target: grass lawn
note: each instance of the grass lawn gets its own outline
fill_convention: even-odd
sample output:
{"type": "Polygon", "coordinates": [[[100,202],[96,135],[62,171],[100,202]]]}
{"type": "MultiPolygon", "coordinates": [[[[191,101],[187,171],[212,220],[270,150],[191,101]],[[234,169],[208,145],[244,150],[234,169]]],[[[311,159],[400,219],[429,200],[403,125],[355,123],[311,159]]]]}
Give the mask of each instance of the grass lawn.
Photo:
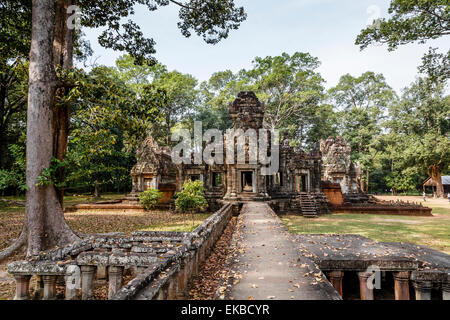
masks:
{"type": "Polygon", "coordinates": [[[433,208],[433,217],[419,217],[392,215],[336,214],[327,215],[314,219],[309,219],[299,216],[290,215],[280,217],[284,223],[292,233],[306,234],[358,234],[382,242],[408,242],[427,246],[450,254],[450,206],[449,202],[429,200],[423,204],[433,208]]]}

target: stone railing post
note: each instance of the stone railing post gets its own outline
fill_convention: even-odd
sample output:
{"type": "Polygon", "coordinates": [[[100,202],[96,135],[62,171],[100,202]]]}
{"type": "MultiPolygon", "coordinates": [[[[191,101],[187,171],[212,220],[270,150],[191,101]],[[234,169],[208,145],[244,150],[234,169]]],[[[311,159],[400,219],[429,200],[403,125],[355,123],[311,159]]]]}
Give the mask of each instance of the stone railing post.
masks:
{"type": "Polygon", "coordinates": [[[410,300],[409,287],[410,272],[404,271],[402,272],[397,272],[393,273],[394,278],[395,300],[410,300]]]}
{"type": "Polygon", "coordinates": [[[431,300],[432,281],[414,281],[413,283],[415,290],[415,294],[416,300],[431,300]]]}
{"type": "Polygon", "coordinates": [[[65,287],[65,299],[68,300],[77,300],[79,297],[79,290],[81,286],[81,272],[80,268],[76,265],[71,265],[73,266],[69,266],[67,272],[66,270],[65,282],[66,280],[65,287]]]}
{"type": "Polygon", "coordinates": [[[344,273],[343,271],[333,271],[329,272],[329,279],[331,283],[336,290],[341,296],[342,298],[343,294],[343,285],[342,285],[344,273]]]}
{"type": "Polygon", "coordinates": [[[17,300],[28,300],[29,298],[29,285],[31,277],[31,275],[14,275],[14,276],[16,283],[16,294],[14,299],[17,300]]]}
{"type": "Polygon", "coordinates": [[[44,289],[44,286],[42,276],[38,275],[36,277],[36,282],[34,288],[35,294],[34,292],[35,299],[39,299],[42,298],[44,289]]]}
{"type": "Polygon", "coordinates": [[[156,300],[167,300],[168,298],[168,288],[169,284],[167,283],[160,288],[160,289],[156,298],[156,300]]]}
{"type": "Polygon", "coordinates": [[[56,286],[57,276],[53,275],[44,275],[42,277],[44,285],[43,296],[43,300],[52,300],[56,299],[56,286]]]}
{"type": "Polygon", "coordinates": [[[118,266],[109,266],[108,271],[109,282],[108,295],[108,299],[110,299],[121,289],[122,285],[124,267],[118,266]]]}
{"type": "Polygon", "coordinates": [[[81,275],[82,281],[81,279],[82,295],[82,300],[92,300],[93,298],[94,286],[95,266],[87,265],[83,265],[85,266],[81,266],[81,275]]]}
{"type": "Polygon", "coordinates": [[[443,300],[450,300],[450,274],[447,278],[447,281],[444,281],[442,284],[442,296],[443,300]]]}
{"type": "Polygon", "coordinates": [[[177,275],[177,297],[178,299],[182,299],[184,296],[184,292],[186,288],[186,281],[187,275],[186,277],[187,269],[186,271],[187,266],[185,262],[182,262],[180,269],[177,275]]]}
{"type": "Polygon", "coordinates": [[[176,272],[173,276],[172,274],[170,281],[169,279],[168,296],[167,300],[176,300],[178,297],[177,293],[178,291],[178,272],[176,272]]]}
{"type": "Polygon", "coordinates": [[[358,274],[360,285],[360,296],[361,300],[374,300],[374,291],[373,287],[369,288],[367,281],[373,274],[372,273],[364,272],[359,272],[358,274]]]}

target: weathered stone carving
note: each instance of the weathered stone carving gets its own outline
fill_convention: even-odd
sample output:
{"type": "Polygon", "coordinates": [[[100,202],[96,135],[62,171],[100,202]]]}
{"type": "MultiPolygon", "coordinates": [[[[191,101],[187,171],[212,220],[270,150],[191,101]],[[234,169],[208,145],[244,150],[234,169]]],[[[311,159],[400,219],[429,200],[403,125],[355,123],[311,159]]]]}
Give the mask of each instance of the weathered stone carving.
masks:
{"type": "Polygon", "coordinates": [[[351,151],[351,146],[340,136],[336,138],[330,137],[328,139],[320,141],[320,150],[322,154],[322,180],[340,184],[343,193],[360,193],[360,188],[361,170],[358,164],[353,164],[350,159],[351,151]]]}
{"type": "MultiPolygon", "coordinates": [[[[276,174],[268,176],[262,174],[263,165],[249,161],[250,138],[245,141],[245,163],[238,163],[236,151],[234,164],[188,164],[174,165],[171,158],[171,150],[167,148],[160,148],[152,137],[148,137],[137,151],[138,161],[131,173],[133,177],[133,195],[141,192],[148,188],[165,189],[169,184],[173,193],[167,193],[166,201],[169,201],[175,190],[179,191],[186,180],[201,180],[204,184],[206,197],[211,208],[215,209],[222,200],[234,202],[257,201],[264,201],[285,202],[279,207],[285,210],[300,212],[313,217],[318,213],[328,213],[327,199],[322,192],[321,179],[340,183],[343,193],[353,193],[359,191],[358,187],[359,171],[350,161],[350,147],[341,137],[328,139],[317,145],[309,154],[300,148],[295,148],[290,145],[291,139],[286,133],[279,145],[279,170],[276,174]]],[[[264,128],[264,106],[253,92],[240,92],[236,100],[229,105],[230,116],[233,122],[232,129],[246,131],[250,129],[255,130],[257,140],[260,134],[259,130],[264,128]]],[[[226,155],[227,145],[230,141],[225,138],[222,155],[226,155]]],[[[267,155],[271,154],[271,146],[267,146],[267,155]]]]}

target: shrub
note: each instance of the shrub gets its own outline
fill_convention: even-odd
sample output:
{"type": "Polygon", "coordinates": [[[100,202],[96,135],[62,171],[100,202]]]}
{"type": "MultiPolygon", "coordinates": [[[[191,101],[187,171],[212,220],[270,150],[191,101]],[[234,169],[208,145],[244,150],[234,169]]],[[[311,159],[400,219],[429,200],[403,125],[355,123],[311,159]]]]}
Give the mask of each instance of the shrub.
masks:
{"type": "Polygon", "coordinates": [[[207,206],[207,202],[204,196],[204,189],[203,184],[200,180],[195,181],[187,180],[183,185],[182,191],[178,192],[176,196],[175,205],[178,210],[183,213],[189,212],[192,213],[199,210],[204,210],[207,206]]]}
{"type": "Polygon", "coordinates": [[[139,194],[139,199],[141,204],[146,210],[150,210],[156,207],[161,199],[162,198],[162,194],[159,190],[155,189],[149,189],[139,194]]]}

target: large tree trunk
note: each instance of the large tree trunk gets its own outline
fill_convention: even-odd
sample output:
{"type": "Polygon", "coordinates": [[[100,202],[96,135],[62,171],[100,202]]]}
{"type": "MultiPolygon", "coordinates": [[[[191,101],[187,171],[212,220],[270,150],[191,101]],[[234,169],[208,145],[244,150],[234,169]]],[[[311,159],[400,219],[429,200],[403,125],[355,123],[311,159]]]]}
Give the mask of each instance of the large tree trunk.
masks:
{"type": "Polygon", "coordinates": [[[445,197],[444,191],[444,187],[442,181],[442,173],[438,165],[433,165],[430,169],[428,173],[432,180],[436,181],[436,197],[445,197]]]}
{"type": "MultiPolygon", "coordinates": [[[[66,9],[72,4],[72,0],[57,0],[56,5],[55,26],[53,44],[53,61],[55,68],[60,67],[69,71],[73,66],[73,30],[69,29],[67,25],[68,14],[66,9]]],[[[68,93],[66,88],[62,87],[57,89],[56,94],[56,100],[53,109],[53,157],[63,162],[67,152],[70,119],[70,104],[67,103],[63,104],[58,103],[68,93]]],[[[64,187],[58,187],[56,191],[61,206],[63,206],[64,191],[64,187]]],[[[63,183],[65,180],[65,171],[64,167],[60,167],[57,173],[57,179],[63,183]]]]}
{"type": "MultiPolygon", "coordinates": [[[[6,140],[6,123],[4,123],[4,119],[6,116],[5,107],[6,109],[6,97],[7,93],[6,88],[6,84],[0,83],[0,168],[3,168],[6,163],[6,161],[5,157],[7,145],[6,140]]],[[[2,76],[1,74],[0,77],[2,76]]]]}
{"type": "Polygon", "coordinates": [[[6,161],[6,157],[7,143],[6,130],[3,129],[3,127],[0,127],[0,168],[4,168],[7,162],[6,161]]]}
{"type": "Polygon", "coordinates": [[[53,154],[53,108],[55,99],[56,83],[56,77],[53,62],[53,44],[52,46],[54,27],[54,0],[33,0],[32,17],[32,36],[30,56],[28,105],[27,116],[27,188],[27,198],[25,216],[25,228],[27,232],[28,247],[27,252],[28,257],[36,255],[42,250],[55,245],[64,245],[79,239],[66,223],[62,208],[53,185],[40,186],[36,184],[38,177],[45,168],[49,168],[53,154]]]}

